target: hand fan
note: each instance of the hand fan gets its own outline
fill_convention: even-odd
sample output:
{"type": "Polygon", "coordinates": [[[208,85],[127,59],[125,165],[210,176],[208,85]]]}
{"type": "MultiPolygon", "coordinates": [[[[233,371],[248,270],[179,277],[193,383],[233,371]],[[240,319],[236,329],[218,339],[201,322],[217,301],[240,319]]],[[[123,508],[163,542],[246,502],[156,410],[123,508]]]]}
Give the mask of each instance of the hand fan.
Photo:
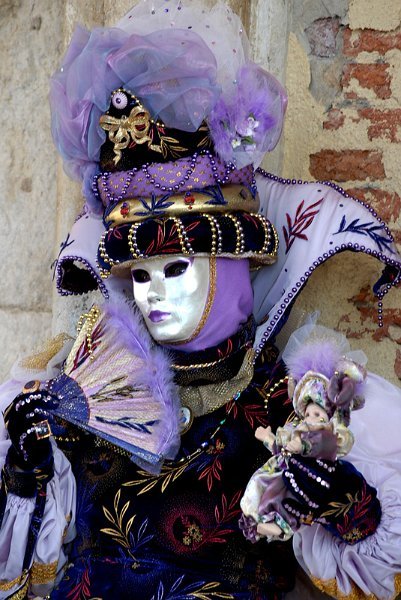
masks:
{"type": "Polygon", "coordinates": [[[79,333],[64,366],[63,372],[48,383],[48,390],[60,399],[58,407],[53,411],[55,415],[127,451],[135,463],[151,472],[158,472],[165,458],[174,458],[179,446],[178,421],[179,402],[175,388],[172,382],[167,358],[161,350],[153,346],[151,339],[131,307],[125,304],[102,310],[95,305],[88,314],[83,316],[79,333]]]}

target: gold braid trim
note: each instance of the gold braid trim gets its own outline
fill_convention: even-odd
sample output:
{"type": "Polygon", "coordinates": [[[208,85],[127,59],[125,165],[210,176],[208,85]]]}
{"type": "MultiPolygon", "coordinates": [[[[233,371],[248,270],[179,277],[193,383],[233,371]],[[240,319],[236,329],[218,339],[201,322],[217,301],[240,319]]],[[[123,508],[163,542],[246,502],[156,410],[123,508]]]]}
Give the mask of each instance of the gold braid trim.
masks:
{"type": "Polygon", "coordinates": [[[31,584],[37,585],[46,584],[51,582],[55,579],[57,572],[57,568],[58,562],[57,560],[49,564],[33,562],[31,569],[30,575],[31,579],[31,584]]]}
{"type": "Polygon", "coordinates": [[[29,585],[29,580],[27,580],[19,590],[10,596],[9,595],[8,600],[25,600],[28,591],[29,585]]]}
{"type": "MultiPolygon", "coordinates": [[[[376,596],[372,594],[366,594],[354,583],[350,580],[351,587],[351,591],[347,594],[341,591],[339,587],[336,579],[323,580],[310,576],[311,580],[316,587],[321,591],[325,593],[338,600],[377,600],[376,596]]],[[[393,598],[398,594],[396,593],[393,598]]]]}
{"type": "Polygon", "coordinates": [[[401,573],[397,573],[394,578],[394,584],[395,594],[393,598],[395,598],[401,591],[401,573]]]}
{"type": "Polygon", "coordinates": [[[2,580],[0,580],[0,591],[7,591],[13,588],[16,584],[21,584],[23,579],[26,578],[27,574],[29,574],[25,570],[21,575],[10,581],[2,580]]]}

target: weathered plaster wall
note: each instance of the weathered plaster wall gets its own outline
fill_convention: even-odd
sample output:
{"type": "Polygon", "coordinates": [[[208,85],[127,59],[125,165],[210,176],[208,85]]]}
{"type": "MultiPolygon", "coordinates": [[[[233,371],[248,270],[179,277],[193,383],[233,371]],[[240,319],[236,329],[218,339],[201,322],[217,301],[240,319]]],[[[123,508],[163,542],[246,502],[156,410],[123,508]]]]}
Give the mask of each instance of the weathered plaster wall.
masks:
{"type": "MultiPolygon", "coordinates": [[[[390,226],[397,242],[401,244],[400,197],[401,174],[399,149],[401,117],[400,101],[401,53],[401,6],[398,0],[379,2],[360,0],[338,0],[329,3],[310,0],[295,5],[289,39],[286,84],[289,95],[289,104],[284,136],[284,154],[283,177],[336,181],[352,194],[369,203],[390,226]]],[[[381,269],[373,259],[347,252],[324,265],[315,273],[298,303],[298,307],[310,311],[316,304],[316,295],[325,300],[321,304],[323,321],[347,334],[355,347],[362,347],[368,355],[370,368],[397,383],[401,377],[401,289],[391,292],[384,300],[384,328],[377,328],[377,303],[370,290],[381,269]]]]}
{"type": "MultiPolygon", "coordinates": [[[[398,222],[401,204],[398,192],[401,174],[398,164],[399,129],[401,124],[400,13],[399,1],[347,0],[292,2],[288,0],[232,0],[231,5],[240,12],[249,33],[254,57],[286,83],[289,93],[288,116],[282,143],[264,162],[265,168],[289,177],[308,179],[316,177],[337,180],[368,201],[389,221],[400,243],[401,234],[398,222]]],[[[47,97],[49,76],[59,63],[76,22],[91,27],[96,24],[111,24],[132,6],[131,0],[3,0],[0,4],[1,53],[0,78],[3,112],[1,158],[0,258],[1,262],[0,333],[4,350],[0,371],[3,377],[17,354],[30,352],[54,331],[67,330],[72,333],[78,315],[90,301],[56,297],[52,282],[50,266],[82,202],[78,185],[66,179],[51,143],[47,97]]],[[[385,329],[377,330],[375,301],[365,289],[380,272],[374,261],[355,259],[344,255],[317,270],[299,304],[308,309],[314,306],[316,294],[324,298],[323,321],[339,327],[370,352],[374,369],[396,380],[401,369],[400,332],[393,322],[401,323],[400,294],[392,293],[385,301],[385,329]]]]}
{"type": "Polygon", "coordinates": [[[2,121],[1,125],[0,166],[0,283],[0,336],[2,349],[1,374],[5,375],[16,353],[25,353],[50,334],[52,313],[52,282],[50,265],[53,259],[56,236],[55,217],[57,206],[57,160],[49,131],[48,78],[58,63],[62,39],[63,2],[51,0],[42,0],[39,4],[20,0],[8,0],[0,2],[0,76],[2,121]]]}

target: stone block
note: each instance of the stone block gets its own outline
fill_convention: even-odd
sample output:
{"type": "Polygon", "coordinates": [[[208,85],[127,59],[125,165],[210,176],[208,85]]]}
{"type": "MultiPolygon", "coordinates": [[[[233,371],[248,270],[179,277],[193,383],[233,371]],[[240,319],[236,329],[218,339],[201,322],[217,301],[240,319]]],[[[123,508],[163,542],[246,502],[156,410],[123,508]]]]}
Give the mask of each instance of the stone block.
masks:
{"type": "Polygon", "coordinates": [[[0,366],[0,381],[5,380],[8,376],[10,368],[18,358],[32,354],[40,350],[40,346],[47,339],[51,337],[51,322],[52,316],[50,311],[22,311],[14,309],[8,310],[0,309],[0,338],[2,342],[3,351],[0,366]]]}
{"type": "Polygon", "coordinates": [[[316,20],[307,27],[305,31],[310,45],[312,55],[323,58],[327,58],[334,57],[337,52],[337,35],[339,31],[340,22],[338,17],[328,17],[326,18],[320,18],[316,20]]]}

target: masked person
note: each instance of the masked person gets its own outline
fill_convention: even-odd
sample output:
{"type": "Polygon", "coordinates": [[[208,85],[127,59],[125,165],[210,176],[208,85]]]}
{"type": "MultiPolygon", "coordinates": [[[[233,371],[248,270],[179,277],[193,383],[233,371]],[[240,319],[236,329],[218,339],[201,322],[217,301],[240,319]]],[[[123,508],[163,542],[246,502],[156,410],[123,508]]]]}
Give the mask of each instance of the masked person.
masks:
{"type": "MultiPolygon", "coordinates": [[[[246,38],[240,21],[222,2],[207,11],[201,2],[140,3],[113,28],[77,29],[61,66],[51,81],[52,132],[68,173],[82,180],[86,205],[73,227],[57,262],[57,287],[63,295],[100,289],[106,299],[80,318],[78,338],[63,345],[60,337],[39,355],[17,365],[13,380],[3,386],[1,400],[5,423],[1,444],[4,463],[0,503],[0,597],[18,598],[27,593],[62,598],[278,598],[294,584],[295,561],[290,544],[252,545],[244,539],[238,524],[241,497],[251,474],[263,458],[253,431],[259,426],[283,426],[292,408],[280,381],[286,378],[272,340],[312,271],[329,257],[345,249],[367,252],[388,265],[376,289],[381,294],[398,276],[400,264],[388,230],[361,204],[351,199],[343,204],[343,192],[327,184],[297,184],[254,170],[279,139],[286,102],[285,92],[274,78],[248,59],[246,38]],[[347,225],[368,216],[374,230],[362,240],[357,228],[347,225]]],[[[381,526],[370,502],[365,502],[372,535],[381,526]]],[[[353,487],[356,494],[366,488],[363,467],[353,487]]],[[[347,515],[333,517],[339,525],[347,515]]]]}

